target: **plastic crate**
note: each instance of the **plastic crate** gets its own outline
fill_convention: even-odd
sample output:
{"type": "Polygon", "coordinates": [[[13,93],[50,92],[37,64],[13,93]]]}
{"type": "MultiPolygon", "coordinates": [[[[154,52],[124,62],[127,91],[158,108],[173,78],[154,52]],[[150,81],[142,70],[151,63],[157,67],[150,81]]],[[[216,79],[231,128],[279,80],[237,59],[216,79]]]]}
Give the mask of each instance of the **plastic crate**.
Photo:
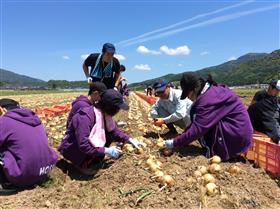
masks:
{"type": "Polygon", "coordinates": [[[263,168],[267,171],[279,176],[280,176],[280,146],[272,142],[272,141],[269,137],[264,134],[258,132],[254,132],[253,137],[253,145],[251,149],[246,153],[246,158],[250,159],[248,160],[253,160],[256,164],[263,168]]]}

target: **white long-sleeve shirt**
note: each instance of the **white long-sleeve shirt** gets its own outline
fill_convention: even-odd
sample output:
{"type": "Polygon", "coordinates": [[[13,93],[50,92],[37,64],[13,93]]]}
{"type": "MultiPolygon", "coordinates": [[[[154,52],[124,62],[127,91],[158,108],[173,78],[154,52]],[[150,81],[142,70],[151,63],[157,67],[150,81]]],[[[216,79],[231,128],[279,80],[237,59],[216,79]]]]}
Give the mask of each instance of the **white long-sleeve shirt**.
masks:
{"type": "Polygon", "coordinates": [[[170,88],[170,94],[168,99],[158,99],[156,103],[152,106],[150,113],[151,117],[154,118],[160,117],[164,117],[165,124],[166,123],[172,123],[180,120],[184,120],[186,127],[190,122],[190,110],[193,102],[189,99],[187,98],[183,100],[180,99],[182,92],[182,90],[170,88]],[[162,116],[163,113],[166,116],[162,116]]]}

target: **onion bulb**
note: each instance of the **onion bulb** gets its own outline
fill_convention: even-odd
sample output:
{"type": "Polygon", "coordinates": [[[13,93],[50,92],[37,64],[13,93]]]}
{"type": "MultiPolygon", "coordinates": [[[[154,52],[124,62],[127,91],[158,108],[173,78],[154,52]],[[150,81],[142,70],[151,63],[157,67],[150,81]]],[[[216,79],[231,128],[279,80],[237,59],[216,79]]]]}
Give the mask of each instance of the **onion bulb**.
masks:
{"type": "Polygon", "coordinates": [[[229,172],[232,174],[238,174],[240,172],[240,168],[238,166],[234,165],[233,165],[229,167],[229,172]]]}
{"type": "Polygon", "coordinates": [[[217,164],[221,163],[221,158],[219,156],[215,155],[210,159],[211,164],[212,163],[216,163],[217,164]]]}
{"type": "Polygon", "coordinates": [[[216,184],[212,183],[208,183],[206,186],[207,194],[210,196],[215,196],[213,195],[217,194],[218,190],[216,184]]]}
{"type": "Polygon", "coordinates": [[[209,174],[205,174],[203,177],[203,179],[206,184],[209,183],[214,183],[215,181],[214,177],[212,176],[214,175],[209,174]]]}
{"type": "Polygon", "coordinates": [[[214,163],[210,165],[209,169],[210,173],[216,173],[221,171],[221,166],[218,164],[214,163]]]}
{"type": "Polygon", "coordinates": [[[164,176],[164,173],[162,171],[158,170],[156,171],[154,172],[156,173],[154,173],[156,177],[160,177],[164,176]]]}
{"type": "Polygon", "coordinates": [[[144,153],[143,147],[142,149],[141,147],[135,150],[136,155],[137,154],[141,154],[140,155],[144,153]]]}
{"type": "Polygon", "coordinates": [[[202,176],[201,172],[198,170],[197,169],[194,173],[194,176],[197,177],[197,178],[202,176]]]}
{"type": "Polygon", "coordinates": [[[173,152],[171,149],[165,148],[163,151],[164,156],[170,156],[174,153],[173,152]]]}
{"type": "Polygon", "coordinates": [[[149,166],[152,171],[155,172],[159,169],[160,169],[159,166],[154,163],[153,163],[149,166]]]}
{"type": "Polygon", "coordinates": [[[154,164],[154,162],[150,157],[146,162],[147,165],[150,166],[153,164],[154,164]]]}
{"type": "Polygon", "coordinates": [[[165,147],[165,143],[162,141],[158,142],[157,141],[157,146],[161,149],[165,147]]]}
{"type": "Polygon", "coordinates": [[[133,152],[134,150],[133,146],[130,144],[125,144],[124,146],[124,150],[128,152],[133,152]]]}
{"type": "Polygon", "coordinates": [[[160,183],[164,184],[170,187],[174,185],[175,184],[175,180],[169,175],[165,175],[159,178],[160,183]]]}
{"type": "Polygon", "coordinates": [[[162,166],[162,162],[158,161],[156,161],[156,163],[160,168],[162,166]]]}
{"type": "Polygon", "coordinates": [[[207,168],[204,166],[200,166],[198,170],[199,170],[202,175],[206,174],[207,172],[207,168]]]}

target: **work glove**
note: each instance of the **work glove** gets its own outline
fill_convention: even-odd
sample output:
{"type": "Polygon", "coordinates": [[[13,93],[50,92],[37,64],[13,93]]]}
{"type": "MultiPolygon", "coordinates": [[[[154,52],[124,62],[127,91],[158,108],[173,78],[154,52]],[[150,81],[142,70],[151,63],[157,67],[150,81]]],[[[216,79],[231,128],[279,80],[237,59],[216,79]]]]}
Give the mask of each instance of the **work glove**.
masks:
{"type": "Polygon", "coordinates": [[[93,82],[91,77],[88,77],[87,80],[88,84],[91,84],[93,82]]]}
{"type": "Polygon", "coordinates": [[[174,147],[174,140],[173,139],[169,139],[165,141],[165,144],[168,149],[173,149],[174,147]]]}
{"type": "Polygon", "coordinates": [[[143,143],[138,141],[138,140],[131,138],[127,141],[135,147],[135,148],[139,149],[142,144],[143,146],[143,143]]]}
{"type": "Polygon", "coordinates": [[[117,158],[121,155],[122,151],[118,148],[115,146],[114,146],[107,148],[106,146],[105,149],[105,154],[106,154],[114,158],[117,158]]]}
{"type": "Polygon", "coordinates": [[[164,123],[165,125],[165,122],[163,118],[155,118],[154,120],[154,124],[155,126],[159,126],[159,127],[163,125],[164,123]]]}

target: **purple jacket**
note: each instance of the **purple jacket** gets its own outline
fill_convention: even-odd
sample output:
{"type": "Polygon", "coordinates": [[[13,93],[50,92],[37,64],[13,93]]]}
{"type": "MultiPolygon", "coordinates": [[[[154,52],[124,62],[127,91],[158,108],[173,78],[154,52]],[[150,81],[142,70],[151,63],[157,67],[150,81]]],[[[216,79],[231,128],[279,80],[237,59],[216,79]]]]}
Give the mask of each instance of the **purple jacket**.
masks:
{"type": "Polygon", "coordinates": [[[73,116],[77,113],[80,108],[88,107],[92,105],[92,104],[88,98],[87,96],[81,95],[75,99],[72,103],[72,107],[70,112],[68,116],[66,127],[68,128],[71,120],[72,120],[73,116]]]}
{"type": "Polygon", "coordinates": [[[193,104],[192,111],[194,115],[192,122],[189,127],[187,127],[183,133],[174,139],[174,146],[176,147],[190,144],[193,140],[199,139],[203,137],[205,141],[210,149],[210,156],[215,155],[219,155],[224,161],[237,156],[241,153],[246,152],[250,147],[252,143],[252,139],[253,129],[246,109],[237,95],[227,87],[223,85],[211,86],[205,93],[199,96],[197,100],[193,104]]]}
{"type": "Polygon", "coordinates": [[[3,166],[5,175],[11,183],[17,186],[30,186],[40,181],[44,175],[48,173],[56,163],[58,157],[56,153],[48,144],[48,139],[44,128],[39,118],[30,109],[18,108],[9,111],[4,115],[0,117],[0,156],[1,160],[4,164],[3,166]]]}
{"type": "MultiPolygon", "coordinates": [[[[96,122],[95,119],[95,114],[93,110],[93,106],[89,106],[91,107],[86,107],[79,110],[73,117],[71,121],[63,139],[58,149],[59,152],[67,159],[71,161],[74,165],[80,166],[83,162],[83,161],[89,157],[95,157],[104,156],[104,152],[105,148],[103,147],[95,147],[90,143],[88,138],[93,127],[96,122]]],[[[119,141],[127,141],[130,137],[121,131],[117,127],[114,131],[110,132],[106,132],[106,142],[119,141]]]]}

